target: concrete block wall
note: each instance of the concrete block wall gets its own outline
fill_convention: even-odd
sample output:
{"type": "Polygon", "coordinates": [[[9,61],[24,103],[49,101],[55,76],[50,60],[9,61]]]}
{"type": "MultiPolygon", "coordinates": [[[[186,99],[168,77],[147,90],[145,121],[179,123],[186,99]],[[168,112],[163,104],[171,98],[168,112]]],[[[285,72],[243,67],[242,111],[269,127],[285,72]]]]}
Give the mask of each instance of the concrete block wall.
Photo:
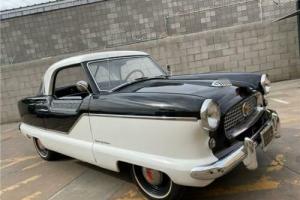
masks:
{"type": "MultiPolygon", "coordinates": [[[[261,17],[261,11],[259,2],[256,0],[251,0],[247,1],[230,1],[225,4],[224,1],[218,1],[219,4],[213,5],[208,6],[206,9],[200,6],[202,8],[191,13],[189,12],[176,14],[168,17],[168,34],[172,35],[176,35],[186,33],[191,33],[209,30],[223,27],[227,27],[232,26],[253,22],[260,21],[261,17]],[[212,6],[215,9],[211,9],[212,6]]],[[[215,4],[212,0],[209,4],[215,4]]]]}
{"type": "MultiPolygon", "coordinates": [[[[262,23],[258,22],[250,24],[212,30],[204,32],[168,37],[161,39],[144,42],[107,49],[105,50],[139,50],[147,52],[153,56],[162,66],[171,65],[174,74],[184,74],[221,71],[242,72],[264,72],[268,73],[273,81],[285,80],[295,78],[300,78],[300,64],[297,29],[297,23],[294,17],[284,21],[273,23],[262,23]]],[[[0,103],[1,113],[1,123],[20,120],[17,108],[17,101],[24,97],[36,94],[38,90],[43,73],[51,64],[65,57],[71,56],[75,54],[64,54],[64,55],[30,61],[1,67],[1,99],[0,103]]]]}
{"type": "Polygon", "coordinates": [[[154,41],[149,45],[143,47],[134,45],[134,48],[140,49],[144,49],[156,58],[164,66],[170,64],[175,74],[210,72],[222,71],[239,72],[259,72],[268,73],[273,81],[286,80],[300,77],[300,60],[298,42],[297,25],[296,18],[276,23],[255,23],[210,31],[166,38],[161,40],[154,41]]]}
{"type": "Polygon", "coordinates": [[[60,9],[12,18],[8,18],[1,20],[1,39],[0,43],[1,55],[0,60],[1,64],[12,64],[46,57],[79,52],[89,50],[105,49],[110,47],[129,44],[154,39],[162,38],[171,35],[177,35],[197,32],[255,22],[262,20],[271,20],[276,17],[282,16],[290,11],[295,10],[295,0],[289,0],[281,1],[280,6],[274,4],[273,0],[263,0],[261,5],[259,0],[151,0],[106,0],[88,4],[60,9]]]}
{"type": "Polygon", "coordinates": [[[4,66],[0,67],[1,95],[0,105],[1,117],[1,123],[8,122],[17,121],[19,118],[17,103],[19,100],[25,97],[30,96],[37,94],[41,81],[44,71],[53,63],[58,59],[48,58],[49,59],[37,60],[29,62],[24,62],[19,64],[4,66]]]}

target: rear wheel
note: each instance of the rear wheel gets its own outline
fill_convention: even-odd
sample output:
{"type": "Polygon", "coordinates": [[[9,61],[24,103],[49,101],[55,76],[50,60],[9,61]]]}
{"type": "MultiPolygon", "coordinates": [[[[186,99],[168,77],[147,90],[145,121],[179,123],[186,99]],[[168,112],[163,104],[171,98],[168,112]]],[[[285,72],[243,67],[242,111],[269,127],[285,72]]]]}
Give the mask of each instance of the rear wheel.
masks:
{"type": "Polygon", "coordinates": [[[171,179],[164,173],[153,169],[137,166],[133,165],[132,168],[132,174],[134,181],[140,190],[144,195],[150,199],[157,200],[163,200],[180,199],[181,194],[183,194],[179,192],[182,192],[182,187],[173,183],[171,179]]]}
{"type": "Polygon", "coordinates": [[[33,142],[37,152],[41,158],[48,161],[54,160],[57,158],[58,154],[55,152],[47,149],[38,138],[33,138],[33,142]]]}

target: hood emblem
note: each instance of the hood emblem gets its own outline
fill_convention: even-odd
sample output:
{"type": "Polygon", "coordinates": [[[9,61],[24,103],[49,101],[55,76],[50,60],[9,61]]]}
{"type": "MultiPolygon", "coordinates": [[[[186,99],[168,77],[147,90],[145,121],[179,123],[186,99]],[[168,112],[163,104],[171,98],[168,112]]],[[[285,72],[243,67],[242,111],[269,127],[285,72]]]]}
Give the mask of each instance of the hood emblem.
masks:
{"type": "Polygon", "coordinates": [[[252,110],[252,108],[249,102],[245,102],[244,104],[243,102],[242,108],[242,112],[244,117],[246,117],[250,115],[252,110]]]}
{"type": "Polygon", "coordinates": [[[228,87],[232,86],[232,84],[230,80],[226,79],[219,79],[221,80],[217,80],[213,81],[211,85],[214,87],[228,87]]]}

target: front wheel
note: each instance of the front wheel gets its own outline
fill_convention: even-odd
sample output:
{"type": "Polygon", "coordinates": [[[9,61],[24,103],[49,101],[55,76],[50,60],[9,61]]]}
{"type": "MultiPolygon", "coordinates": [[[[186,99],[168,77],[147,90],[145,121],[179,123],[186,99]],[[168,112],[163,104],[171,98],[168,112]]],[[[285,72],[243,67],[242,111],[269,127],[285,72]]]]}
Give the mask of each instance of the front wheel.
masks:
{"type": "Polygon", "coordinates": [[[182,190],[182,186],[177,185],[174,183],[172,181],[165,173],[152,169],[133,165],[132,168],[132,174],[134,181],[140,190],[147,198],[155,200],[165,200],[180,199],[181,194],[182,190]]]}
{"type": "Polygon", "coordinates": [[[37,152],[42,159],[49,161],[54,160],[56,159],[58,155],[57,153],[46,148],[38,138],[33,138],[33,142],[37,152]]]}

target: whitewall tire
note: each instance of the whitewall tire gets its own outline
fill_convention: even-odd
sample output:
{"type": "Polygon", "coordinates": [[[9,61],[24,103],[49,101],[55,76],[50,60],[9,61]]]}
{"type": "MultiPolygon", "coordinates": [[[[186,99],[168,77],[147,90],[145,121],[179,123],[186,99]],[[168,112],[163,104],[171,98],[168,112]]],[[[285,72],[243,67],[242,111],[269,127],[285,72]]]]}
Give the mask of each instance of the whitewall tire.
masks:
{"type": "Polygon", "coordinates": [[[149,199],[156,200],[165,200],[180,199],[181,195],[183,191],[183,187],[175,184],[172,181],[165,173],[155,170],[147,168],[134,165],[132,165],[132,176],[135,183],[143,194],[149,199]]]}

